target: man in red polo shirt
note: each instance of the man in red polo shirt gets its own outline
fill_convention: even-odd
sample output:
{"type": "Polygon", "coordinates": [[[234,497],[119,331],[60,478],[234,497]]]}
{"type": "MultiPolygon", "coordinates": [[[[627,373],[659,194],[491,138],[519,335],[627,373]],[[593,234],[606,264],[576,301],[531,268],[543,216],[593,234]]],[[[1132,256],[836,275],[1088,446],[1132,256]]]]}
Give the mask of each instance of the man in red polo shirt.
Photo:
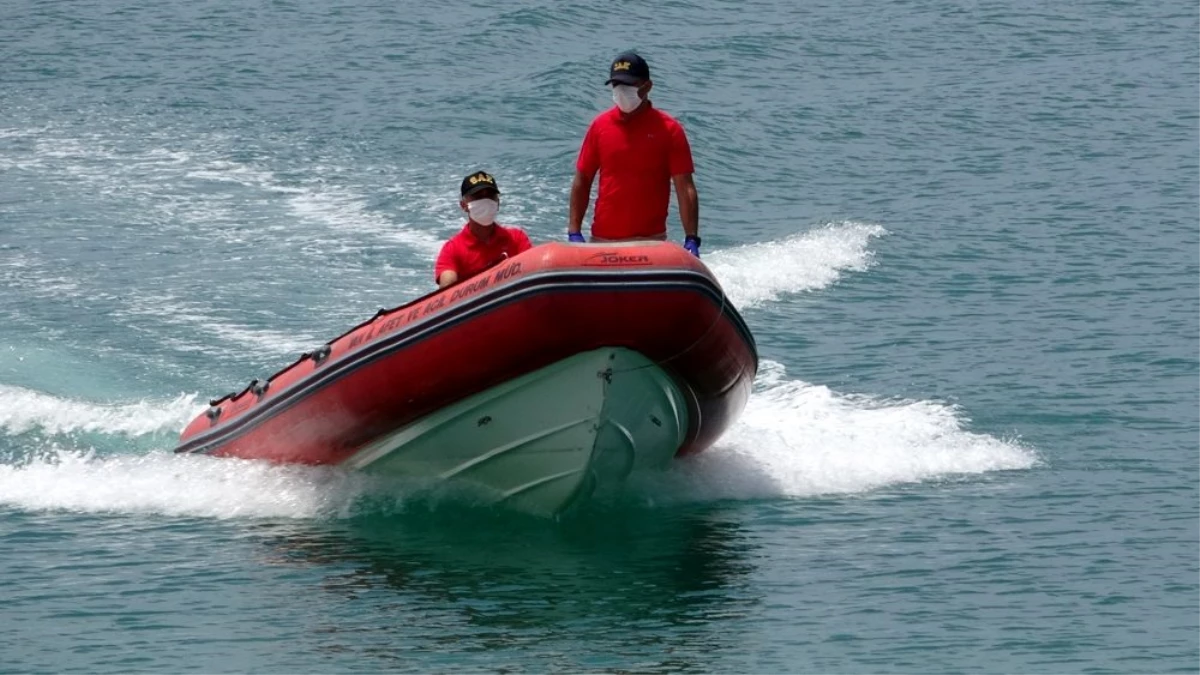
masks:
{"type": "Polygon", "coordinates": [[[476,275],[505,260],[532,247],[530,240],[522,229],[515,227],[506,227],[496,223],[495,218],[498,211],[500,193],[493,176],[483,171],[476,171],[462,180],[460,206],[468,215],[468,220],[463,229],[444,244],[438,256],[435,267],[435,277],[439,288],[445,288],[476,275]]]}
{"type": "Polygon", "coordinates": [[[579,152],[570,199],[568,238],[572,241],[584,241],[581,231],[595,175],[599,171],[600,181],[591,229],[592,241],[613,241],[637,239],[665,239],[671,184],[674,186],[685,237],[684,247],[699,258],[700,239],[698,232],[698,198],[693,179],[694,166],[689,143],[683,128],[674,118],[653,106],[647,97],[652,87],[648,64],[635,52],[618,55],[611,65],[608,83],[613,86],[614,107],[596,117],[590,125],[579,152]]]}

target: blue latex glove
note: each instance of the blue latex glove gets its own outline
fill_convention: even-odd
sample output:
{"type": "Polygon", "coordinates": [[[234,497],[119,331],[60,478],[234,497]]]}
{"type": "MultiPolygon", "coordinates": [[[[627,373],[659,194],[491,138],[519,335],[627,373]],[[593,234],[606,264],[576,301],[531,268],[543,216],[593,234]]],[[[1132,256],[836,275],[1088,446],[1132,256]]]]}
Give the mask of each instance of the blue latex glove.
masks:
{"type": "Polygon", "coordinates": [[[580,243],[584,243],[585,239],[581,232],[568,232],[568,240],[571,242],[580,243]]]}
{"type": "Polygon", "coordinates": [[[700,247],[701,241],[699,237],[692,235],[687,235],[682,246],[696,257],[700,259],[700,247]]]}

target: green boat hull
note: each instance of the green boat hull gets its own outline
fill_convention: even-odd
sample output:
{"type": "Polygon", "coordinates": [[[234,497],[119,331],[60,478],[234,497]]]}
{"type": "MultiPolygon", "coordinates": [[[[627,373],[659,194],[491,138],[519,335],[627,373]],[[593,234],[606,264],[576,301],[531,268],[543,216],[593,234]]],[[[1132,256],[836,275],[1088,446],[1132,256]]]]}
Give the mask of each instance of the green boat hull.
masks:
{"type": "Polygon", "coordinates": [[[365,447],[344,463],[350,467],[373,473],[444,482],[470,491],[477,499],[540,515],[556,515],[588,499],[595,491],[618,486],[636,471],[661,469],[669,465],[684,442],[688,427],[688,407],[683,393],[671,376],[640,353],[624,348],[602,348],[570,357],[462,400],[426,416],[365,447]]]}

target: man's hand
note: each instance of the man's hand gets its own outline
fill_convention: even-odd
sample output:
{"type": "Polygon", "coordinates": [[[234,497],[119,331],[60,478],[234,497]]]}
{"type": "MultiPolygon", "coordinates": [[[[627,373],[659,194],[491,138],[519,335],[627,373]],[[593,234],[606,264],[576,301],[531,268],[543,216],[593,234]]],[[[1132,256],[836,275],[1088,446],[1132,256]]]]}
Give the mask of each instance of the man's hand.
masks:
{"type": "Polygon", "coordinates": [[[698,236],[692,235],[687,235],[682,246],[696,257],[700,259],[700,250],[701,240],[698,236]]]}

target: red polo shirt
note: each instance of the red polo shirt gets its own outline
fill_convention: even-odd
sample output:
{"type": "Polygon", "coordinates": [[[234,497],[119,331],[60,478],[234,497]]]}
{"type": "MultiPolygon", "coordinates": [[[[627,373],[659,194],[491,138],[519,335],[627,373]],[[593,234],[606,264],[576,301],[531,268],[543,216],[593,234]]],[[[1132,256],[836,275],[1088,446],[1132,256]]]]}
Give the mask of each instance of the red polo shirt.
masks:
{"type": "Polygon", "coordinates": [[[507,259],[531,248],[531,243],[528,237],[520,228],[502,226],[498,224],[493,225],[494,234],[485,242],[476,238],[467,225],[444,244],[438,256],[435,266],[435,281],[444,271],[455,270],[459,283],[478,274],[507,259]]]}
{"type": "Polygon", "coordinates": [[[606,239],[665,236],[672,176],[694,172],[691,150],[683,127],[671,116],[647,104],[631,116],[625,116],[615,107],[597,116],[588,129],[577,159],[577,170],[589,176],[599,171],[600,179],[591,232],[593,236],[606,239]]]}

